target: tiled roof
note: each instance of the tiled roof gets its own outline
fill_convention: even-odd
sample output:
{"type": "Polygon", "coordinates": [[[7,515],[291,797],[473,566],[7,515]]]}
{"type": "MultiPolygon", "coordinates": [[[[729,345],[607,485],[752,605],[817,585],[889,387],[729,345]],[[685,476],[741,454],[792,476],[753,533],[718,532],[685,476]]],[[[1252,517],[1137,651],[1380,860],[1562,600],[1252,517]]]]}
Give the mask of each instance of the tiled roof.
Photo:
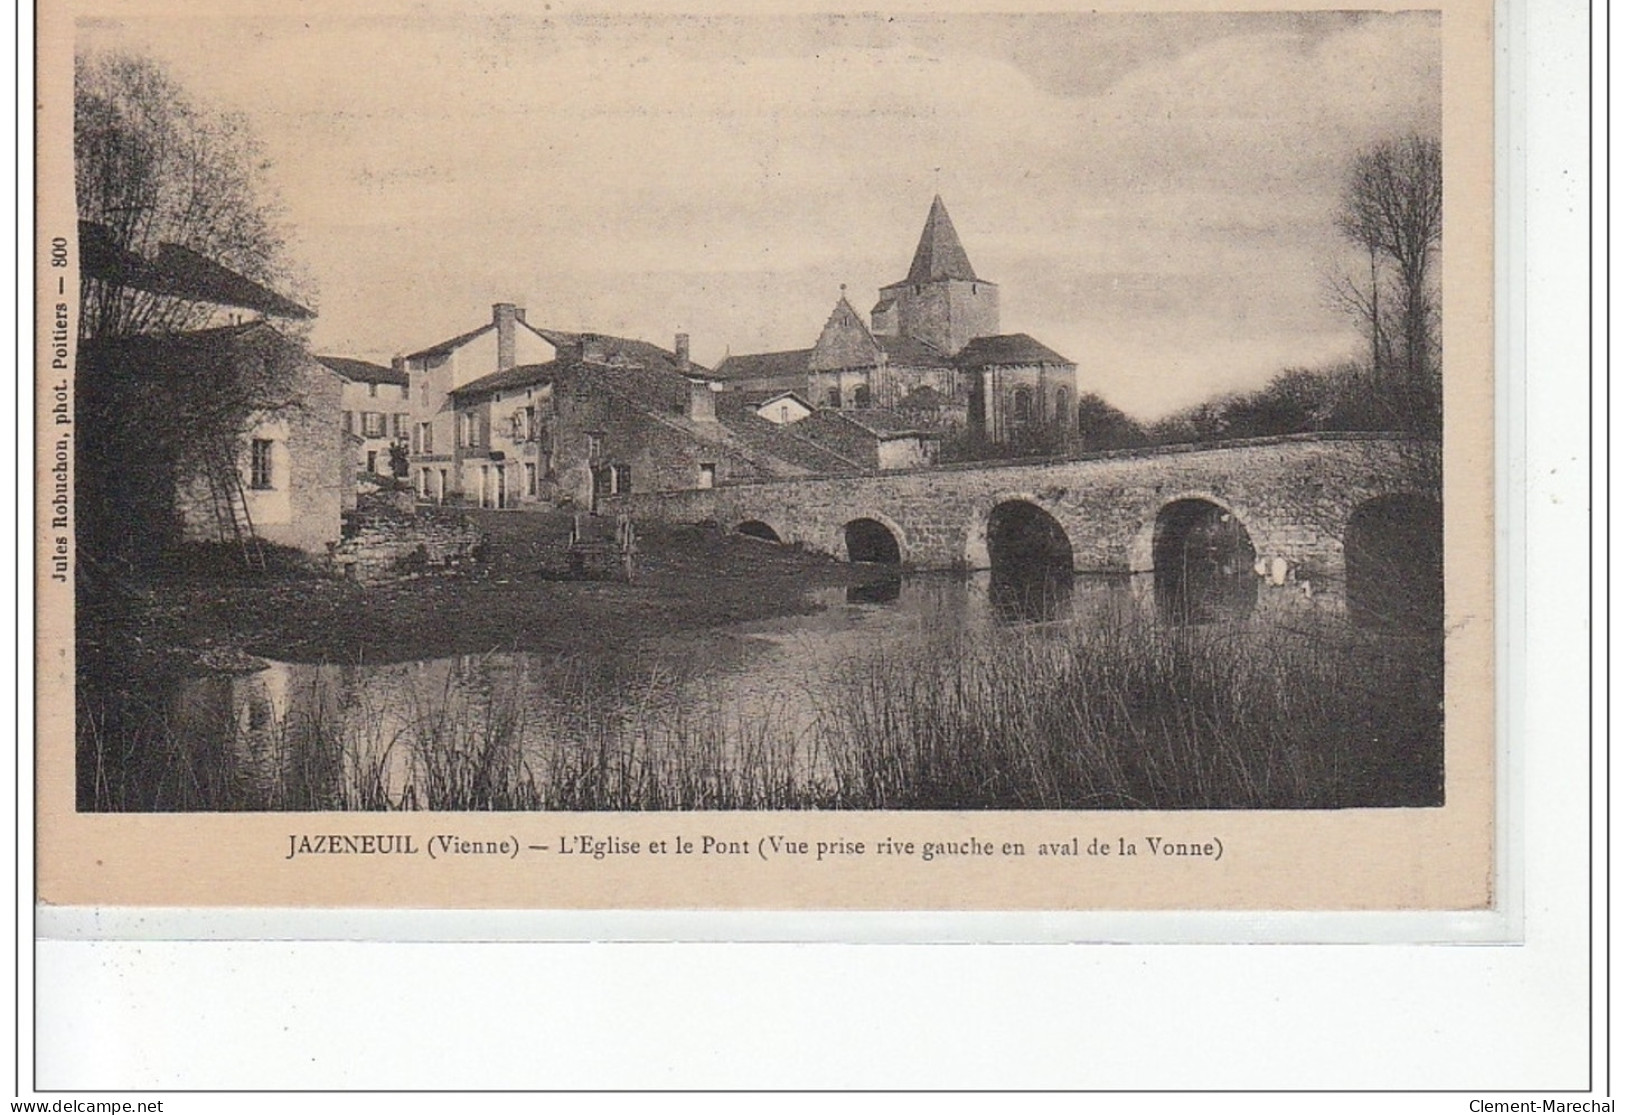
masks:
{"type": "Polygon", "coordinates": [[[1000,366],[1051,364],[1070,365],[1072,362],[1023,333],[973,338],[954,360],[963,368],[1000,366]]]}
{"type": "Polygon", "coordinates": [[[466,398],[474,395],[500,390],[530,386],[551,381],[561,362],[556,360],[547,363],[522,365],[483,376],[451,390],[449,394],[466,398]]]}
{"type": "Polygon", "coordinates": [[[760,417],[750,409],[719,412],[718,421],[756,452],[786,463],[801,472],[822,475],[853,475],[868,471],[870,467],[843,453],[836,447],[809,437],[800,429],[809,418],[785,427],[760,417]]]}
{"type": "Polygon", "coordinates": [[[731,382],[749,379],[779,377],[805,379],[813,349],[794,350],[754,354],[730,355],[720,362],[715,371],[717,378],[731,382]]]}
{"type": "Polygon", "coordinates": [[[326,355],[317,355],[316,359],[344,378],[352,382],[385,384],[403,386],[409,386],[409,378],[405,371],[358,359],[326,355]]]}
{"type": "Polygon", "coordinates": [[[496,328],[495,323],[487,323],[482,326],[424,349],[408,354],[406,359],[410,360],[445,355],[496,328]]]}
{"type": "Polygon", "coordinates": [[[752,404],[758,408],[783,400],[792,400],[809,410],[815,409],[809,402],[796,392],[792,391],[782,391],[752,404]]]}
{"type": "MultiPolygon", "coordinates": [[[[406,359],[418,359],[449,354],[456,349],[496,329],[495,322],[488,322],[482,326],[407,355],[406,359]]],[[[565,338],[573,338],[573,334],[538,328],[516,316],[515,323],[558,348],[565,338]]]]}
{"type": "Polygon", "coordinates": [[[81,269],[86,276],[109,284],[167,295],[183,299],[237,307],[281,317],[307,320],[316,316],[314,312],[242,274],[176,243],[160,243],[157,259],[149,259],[125,248],[105,225],[88,221],[78,222],[81,269]]]}
{"type": "Polygon", "coordinates": [[[886,408],[850,408],[831,412],[852,423],[883,440],[898,437],[919,435],[921,431],[915,418],[886,408]]]}
{"type": "Polygon", "coordinates": [[[915,367],[946,367],[952,364],[951,359],[928,343],[909,336],[899,335],[895,336],[877,336],[876,339],[892,364],[915,367]]]}

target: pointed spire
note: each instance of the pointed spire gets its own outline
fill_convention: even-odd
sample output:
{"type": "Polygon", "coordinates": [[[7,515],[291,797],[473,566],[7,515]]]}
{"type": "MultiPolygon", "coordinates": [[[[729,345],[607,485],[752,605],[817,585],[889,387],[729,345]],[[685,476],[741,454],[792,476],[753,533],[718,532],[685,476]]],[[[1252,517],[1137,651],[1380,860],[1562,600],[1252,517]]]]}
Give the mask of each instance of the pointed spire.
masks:
{"type": "Polygon", "coordinates": [[[978,281],[939,193],[934,198],[907,279],[910,283],[924,283],[942,279],[978,281]]]}

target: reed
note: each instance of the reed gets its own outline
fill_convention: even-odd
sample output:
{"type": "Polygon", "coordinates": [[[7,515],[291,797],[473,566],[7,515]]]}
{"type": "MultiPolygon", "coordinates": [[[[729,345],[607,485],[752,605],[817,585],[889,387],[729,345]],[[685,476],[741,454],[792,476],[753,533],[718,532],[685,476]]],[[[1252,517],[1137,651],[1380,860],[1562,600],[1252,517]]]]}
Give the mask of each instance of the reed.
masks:
{"type": "Polygon", "coordinates": [[[404,707],[343,687],[324,672],[290,692],[274,713],[257,712],[225,678],[189,700],[81,700],[80,808],[107,810],[327,810],[566,811],[861,809],[1268,809],[1438,805],[1443,801],[1442,640],[1365,632],[1331,616],[1173,627],[1131,608],[1100,615],[1088,625],[996,628],[968,634],[946,622],[899,649],[877,652],[803,694],[746,704],[705,681],[703,662],[686,675],[658,662],[570,659],[513,671],[476,659],[408,692],[404,707]],[[814,701],[811,718],[791,702],[814,701]]]}

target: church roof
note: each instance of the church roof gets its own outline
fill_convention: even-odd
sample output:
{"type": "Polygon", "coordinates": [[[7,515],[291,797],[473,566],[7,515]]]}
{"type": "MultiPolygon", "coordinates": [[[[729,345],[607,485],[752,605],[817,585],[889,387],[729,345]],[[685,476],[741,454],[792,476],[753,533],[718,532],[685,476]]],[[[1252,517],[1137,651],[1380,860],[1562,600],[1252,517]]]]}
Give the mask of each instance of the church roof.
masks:
{"type": "Polygon", "coordinates": [[[720,362],[715,371],[717,378],[731,382],[746,379],[780,377],[804,382],[812,349],[799,349],[786,351],[736,355],[730,355],[720,362]]]}
{"type": "Polygon", "coordinates": [[[940,196],[934,198],[906,280],[910,283],[924,283],[942,279],[978,280],[940,196]]]}
{"type": "Polygon", "coordinates": [[[952,360],[927,342],[905,335],[878,335],[875,339],[886,353],[891,364],[912,367],[946,367],[952,364],[952,360]]]}
{"type": "Polygon", "coordinates": [[[994,366],[1069,365],[1073,363],[1025,333],[1017,333],[973,338],[954,360],[963,368],[975,368],[994,366]]]}

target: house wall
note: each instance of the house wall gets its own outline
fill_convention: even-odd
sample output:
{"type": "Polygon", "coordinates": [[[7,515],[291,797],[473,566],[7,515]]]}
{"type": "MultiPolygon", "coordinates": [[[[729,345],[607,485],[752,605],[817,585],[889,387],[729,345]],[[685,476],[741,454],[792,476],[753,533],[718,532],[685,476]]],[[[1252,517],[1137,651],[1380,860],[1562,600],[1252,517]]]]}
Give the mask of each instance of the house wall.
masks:
{"type": "Polygon", "coordinates": [[[877,445],[878,467],[883,470],[914,468],[930,464],[935,454],[930,450],[933,443],[919,437],[898,437],[879,441],[877,445]]]}
{"type": "MultiPolygon", "coordinates": [[[[457,406],[458,415],[475,415],[478,441],[460,446],[458,453],[456,494],[464,503],[493,508],[512,508],[541,502],[542,483],[551,471],[551,455],[547,441],[552,398],[550,385],[513,389],[457,406]]],[[[467,431],[460,417],[458,428],[467,431]]]]}
{"type": "Polygon", "coordinates": [[[623,494],[629,483],[631,493],[687,490],[701,487],[702,465],[712,465],[715,484],[759,478],[766,474],[725,441],[726,432],[719,422],[693,422],[674,414],[664,420],[612,393],[563,392],[556,395],[556,412],[550,422],[553,467],[543,489],[543,498],[589,508],[593,503],[593,475],[599,475],[600,495],[623,494]],[[595,438],[596,450],[588,441],[595,438]]]}
{"type": "MultiPolygon", "coordinates": [[[[299,355],[293,386],[293,396],[286,406],[255,416],[237,447],[235,463],[244,488],[244,501],[254,532],[263,540],[323,556],[340,537],[342,512],[348,495],[353,492],[352,463],[339,418],[343,393],[341,377],[313,359],[299,355]],[[271,467],[268,488],[253,487],[252,443],[256,440],[270,441],[271,467]]],[[[223,541],[208,478],[196,475],[180,485],[175,496],[184,538],[189,541],[223,541]]],[[[240,356],[256,358],[250,349],[240,356]]]]}
{"type": "Polygon", "coordinates": [[[352,432],[362,440],[355,447],[353,465],[356,471],[365,471],[369,453],[373,455],[374,465],[371,471],[379,475],[390,475],[389,447],[398,443],[406,444],[410,437],[412,401],[409,397],[409,389],[393,384],[372,384],[342,380],[341,404],[343,413],[341,423],[345,432],[352,432]],[[363,416],[368,413],[382,414],[384,422],[384,434],[378,437],[368,437],[364,432],[366,424],[363,416]],[[371,389],[376,386],[376,395],[371,389]]]}

